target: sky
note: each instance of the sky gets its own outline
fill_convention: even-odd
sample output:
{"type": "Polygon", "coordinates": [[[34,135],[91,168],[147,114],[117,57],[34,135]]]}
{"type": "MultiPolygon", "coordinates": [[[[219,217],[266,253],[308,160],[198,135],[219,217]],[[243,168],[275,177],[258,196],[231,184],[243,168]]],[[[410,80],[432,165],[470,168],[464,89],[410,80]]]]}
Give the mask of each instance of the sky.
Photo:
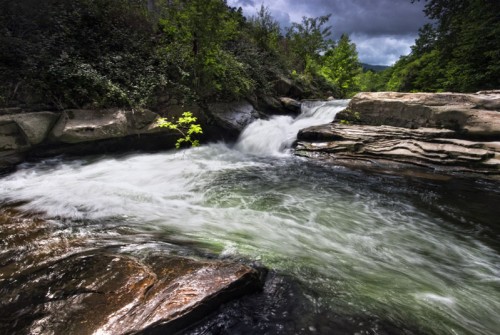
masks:
{"type": "Polygon", "coordinates": [[[275,19],[284,27],[290,26],[291,22],[300,22],[303,16],[315,17],[332,14],[329,23],[332,28],[332,36],[336,41],[342,33],[347,33],[351,39],[356,45],[360,61],[364,63],[375,65],[392,65],[402,55],[407,55],[418,34],[418,29],[424,24],[428,22],[423,11],[425,1],[416,2],[412,4],[410,0],[227,0],[228,4],[235,7],[242,7],[245,16],[253,16],[263,3],[268,8],[275,19]]]}

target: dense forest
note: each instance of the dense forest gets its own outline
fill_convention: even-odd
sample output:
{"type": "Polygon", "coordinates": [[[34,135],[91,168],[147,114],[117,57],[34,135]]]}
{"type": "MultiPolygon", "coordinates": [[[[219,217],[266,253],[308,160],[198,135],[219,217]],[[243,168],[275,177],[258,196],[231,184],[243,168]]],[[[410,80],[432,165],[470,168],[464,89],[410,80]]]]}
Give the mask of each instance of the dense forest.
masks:
{"type": "Polygon", "coordinates": [[[423,27],[410,55],[402,57],[395,65],[381,72],[363,71],[354,45],[346,34],[337,41],[331,39],[332,27],[328,26],[329,15],[314,18],[306,17],[289,27],[281,27],[264,5],[253,17],[246,18],[240,9],[229,7],[225,0],[47,0],[0,0],[0,106],[28,106],[32,108],[53,109],[118,106],[122,107],[149,108],[174,101],[225,101],[275,94],[276,81],[287,78],[300,88],[297,98],[320,96],[348,97],[359,91],[393,90],[398,91],[473,91],[500,87],[500,8],[497,0],[428,0],[425,13],[434,22],[423,27]]]}
{"type": "Polygon", "coordinates": [[[496,0],[463,0],[459,1],[445,0],[428,0],[425,9],[425,14],[432,20],[433,24],[426,24],[420,29],[418,38],[413,46],[410,55],[402,57],[389,71],[390,75],[385,74],[389,79],[384,89],[396,91],[425,91],[436,92],[443,91],[466,92],[500,88],[500,2],[496,0]]]}
{"type": "Polygon", "coordinates": [[[320,91],[339,96],[334,78],[315,75],[320,70],[321,54],[327,53],[334,45],[329,39],[330,28],[325,25],[329,17],[307,18],[284,31],[264,7],[252,18],[245,18],[240,9],[229,7],[224,0],[77,0],[73,1],[61,0],[0,0],[0,104],[5,106],[22,105],[61,109],[68,108],[121,106],[150,107],[170,101],[206,101],[231,100],[262,94],[273,95],[273,83],[282,78],[291,78],[304,87],[304,97],[320,91]]]}

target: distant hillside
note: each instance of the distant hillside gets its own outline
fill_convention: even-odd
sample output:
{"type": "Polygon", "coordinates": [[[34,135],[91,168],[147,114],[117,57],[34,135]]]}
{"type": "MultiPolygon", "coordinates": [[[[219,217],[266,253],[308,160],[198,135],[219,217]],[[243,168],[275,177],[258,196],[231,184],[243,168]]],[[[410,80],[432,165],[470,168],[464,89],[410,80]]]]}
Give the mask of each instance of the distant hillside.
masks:
{"type": "Polygon", "coordinates": [[[373,65],[369,64],[361,63],[361,65],[363,69],[363,71],[366,71],[371,70],[375,72],[379,72],[384,70],[388,68],[390,66],[378,65],[373,65]]]}

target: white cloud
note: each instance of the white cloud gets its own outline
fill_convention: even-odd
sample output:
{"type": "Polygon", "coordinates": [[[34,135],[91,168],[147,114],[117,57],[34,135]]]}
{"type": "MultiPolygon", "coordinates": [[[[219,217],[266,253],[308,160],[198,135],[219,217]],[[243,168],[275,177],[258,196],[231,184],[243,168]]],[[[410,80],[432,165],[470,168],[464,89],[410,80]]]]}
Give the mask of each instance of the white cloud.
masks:
{"type": "Polygon", "coordinates": [[[406,55],[410,53],[411,47],[414,43],[416,36],[400,36],[396,35],[376,36],[377,37],[358,34],[354,34],[349,37],[356,45],[360,61],[364,63],[376,65],[393,65],[402,55],[406,55]]]}

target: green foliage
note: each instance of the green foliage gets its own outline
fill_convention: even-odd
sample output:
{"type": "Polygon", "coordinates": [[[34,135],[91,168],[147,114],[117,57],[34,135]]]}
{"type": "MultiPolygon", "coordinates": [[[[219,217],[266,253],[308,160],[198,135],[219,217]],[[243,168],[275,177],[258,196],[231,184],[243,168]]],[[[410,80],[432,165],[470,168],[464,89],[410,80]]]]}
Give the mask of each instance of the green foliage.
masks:
{"type": "Polygon", "coordinates": [[[500,22],[498,14],[500,10],[500,2],[491,0],[466,0],[460,1],[438,0],[428,0],[425,7],[425,12],[429,18],[435,20],[435,25],[425,25],[420,29],[419,36],[409,56],[403,57],[395,64],[392,78],[388,81],[388,88],[392,90],[405,91],[449,91],[472,92],[485,89],[494,89],[500,87],[500,22]]]}
{"type": "Polygon", "coordinates": [[[359,90],[363,92],[375,92],[382,91],[386,89],[386,84],[392,74],[392,68],[385,69],[387,70],[377,72],[370,70],[364,71],[358,76],[359,80],[359,90]]]}
{"type": "Polygon", "coordinates": [[[329,81],[340,89],[342,96],[346,97],[350,96],[359,90],[360,86],[360,76],[362,72],[362,68],[359,62],[355,44],[351,43],[347,35],[343,34],[335,47],[327,51],[323,58],[321,67],[318,72],[329,81]]]}
{"type": "Polygon", "coordinates": [[[4,85],[0,88],[8,97],[9,103],[44,103],[60,108],[94,106],[98,107],[119,106],[129,106],[140,107],[148,104],[155,90],[166,82],[160,71],[153,71],[158,62],[155,58],[155,46],[150,37],[154,32],[154,26],[148,17],[141,0],[120,0],[112,2],[108,0],[78,0],[74,1],[52,0],[42,1],[22,0],[22,1],[0,1],[0,78],[4,85]]]}
{"type": "Polygon", "coordinates": [[[213,97],[213,96],[224,99],[239,98],[254,90],[254,84],[249,74],[249,68],[237,60],[235,56],[226,46],[240,37],[240,30],[243,20],[241,12],[231,10],[223,0],[169,0],[162,7],[162,17],[159,22],[163,33],[163,54],[180,72],[180,81],[183,85],[193,88],[200,98],[213,97]]]}
{"type": "Polygon", "coordinates": [[[280,30],[280,26],[278,22],[273,18],[269,11],[268,7],[266,7],[262,4],[257,14],[251,17],[248,22],[249,28],[249,34],[255,43],[260,49],[271,52],[278,52],[278,43],[281,37],[280,30]]]}
{"type": "MultiPolygon", "coordinates": [[[[333,47],[333,42],[329,39],[331,27],[327,26],[330,15],[313,18],[304,17],[300,23],[295,23],[282,35],[282,30],[267,8],[262,6],[255,16],[247,20],[240,9],[230,8],[224,0],[27,0],[0,0],[0,106],[22,105],[42,109],[123,107],[160,109],[162,104],[199,101],[236,100],[246,97],[272,94],[278,79],[292,76],[295,82],[303,84],[304,95],[318,91],[337,96],[336,82],[321,74],[325,52],[333,47]]],[[[348,84],[349,93],[354,85],[348,84]]]]}
{"type": "Polygon", "coordinates": [[[176,144],[176,148],[179,149],[183,143],[189,144],[193,147],[199,146],[199,140],[194,139],[193,136],[196,134],[202,134],[202,127],[198,124],[196,124],[197,118],[193,116],[192,112],[184,112],[175,122],[169,121],[165,118],[158,119],[157,123],[159,127],[166,128],[173,130],[179,133],[182,137],[177,140],[176,144]]]}
{"type": "Polygon", "coordinates": [[[305,71],[319,61],[320,55],[332,46],[332,41],[328,38],[331,34],[331,26],[325,26],[329,20],[332,14],[313,18],[307,17],[303,17],[301,23],[294,23],[287,29],[286,33],[287,41],[286,52],[292,56],[289,60],[291,68],[301,71],[305,71]]]}

